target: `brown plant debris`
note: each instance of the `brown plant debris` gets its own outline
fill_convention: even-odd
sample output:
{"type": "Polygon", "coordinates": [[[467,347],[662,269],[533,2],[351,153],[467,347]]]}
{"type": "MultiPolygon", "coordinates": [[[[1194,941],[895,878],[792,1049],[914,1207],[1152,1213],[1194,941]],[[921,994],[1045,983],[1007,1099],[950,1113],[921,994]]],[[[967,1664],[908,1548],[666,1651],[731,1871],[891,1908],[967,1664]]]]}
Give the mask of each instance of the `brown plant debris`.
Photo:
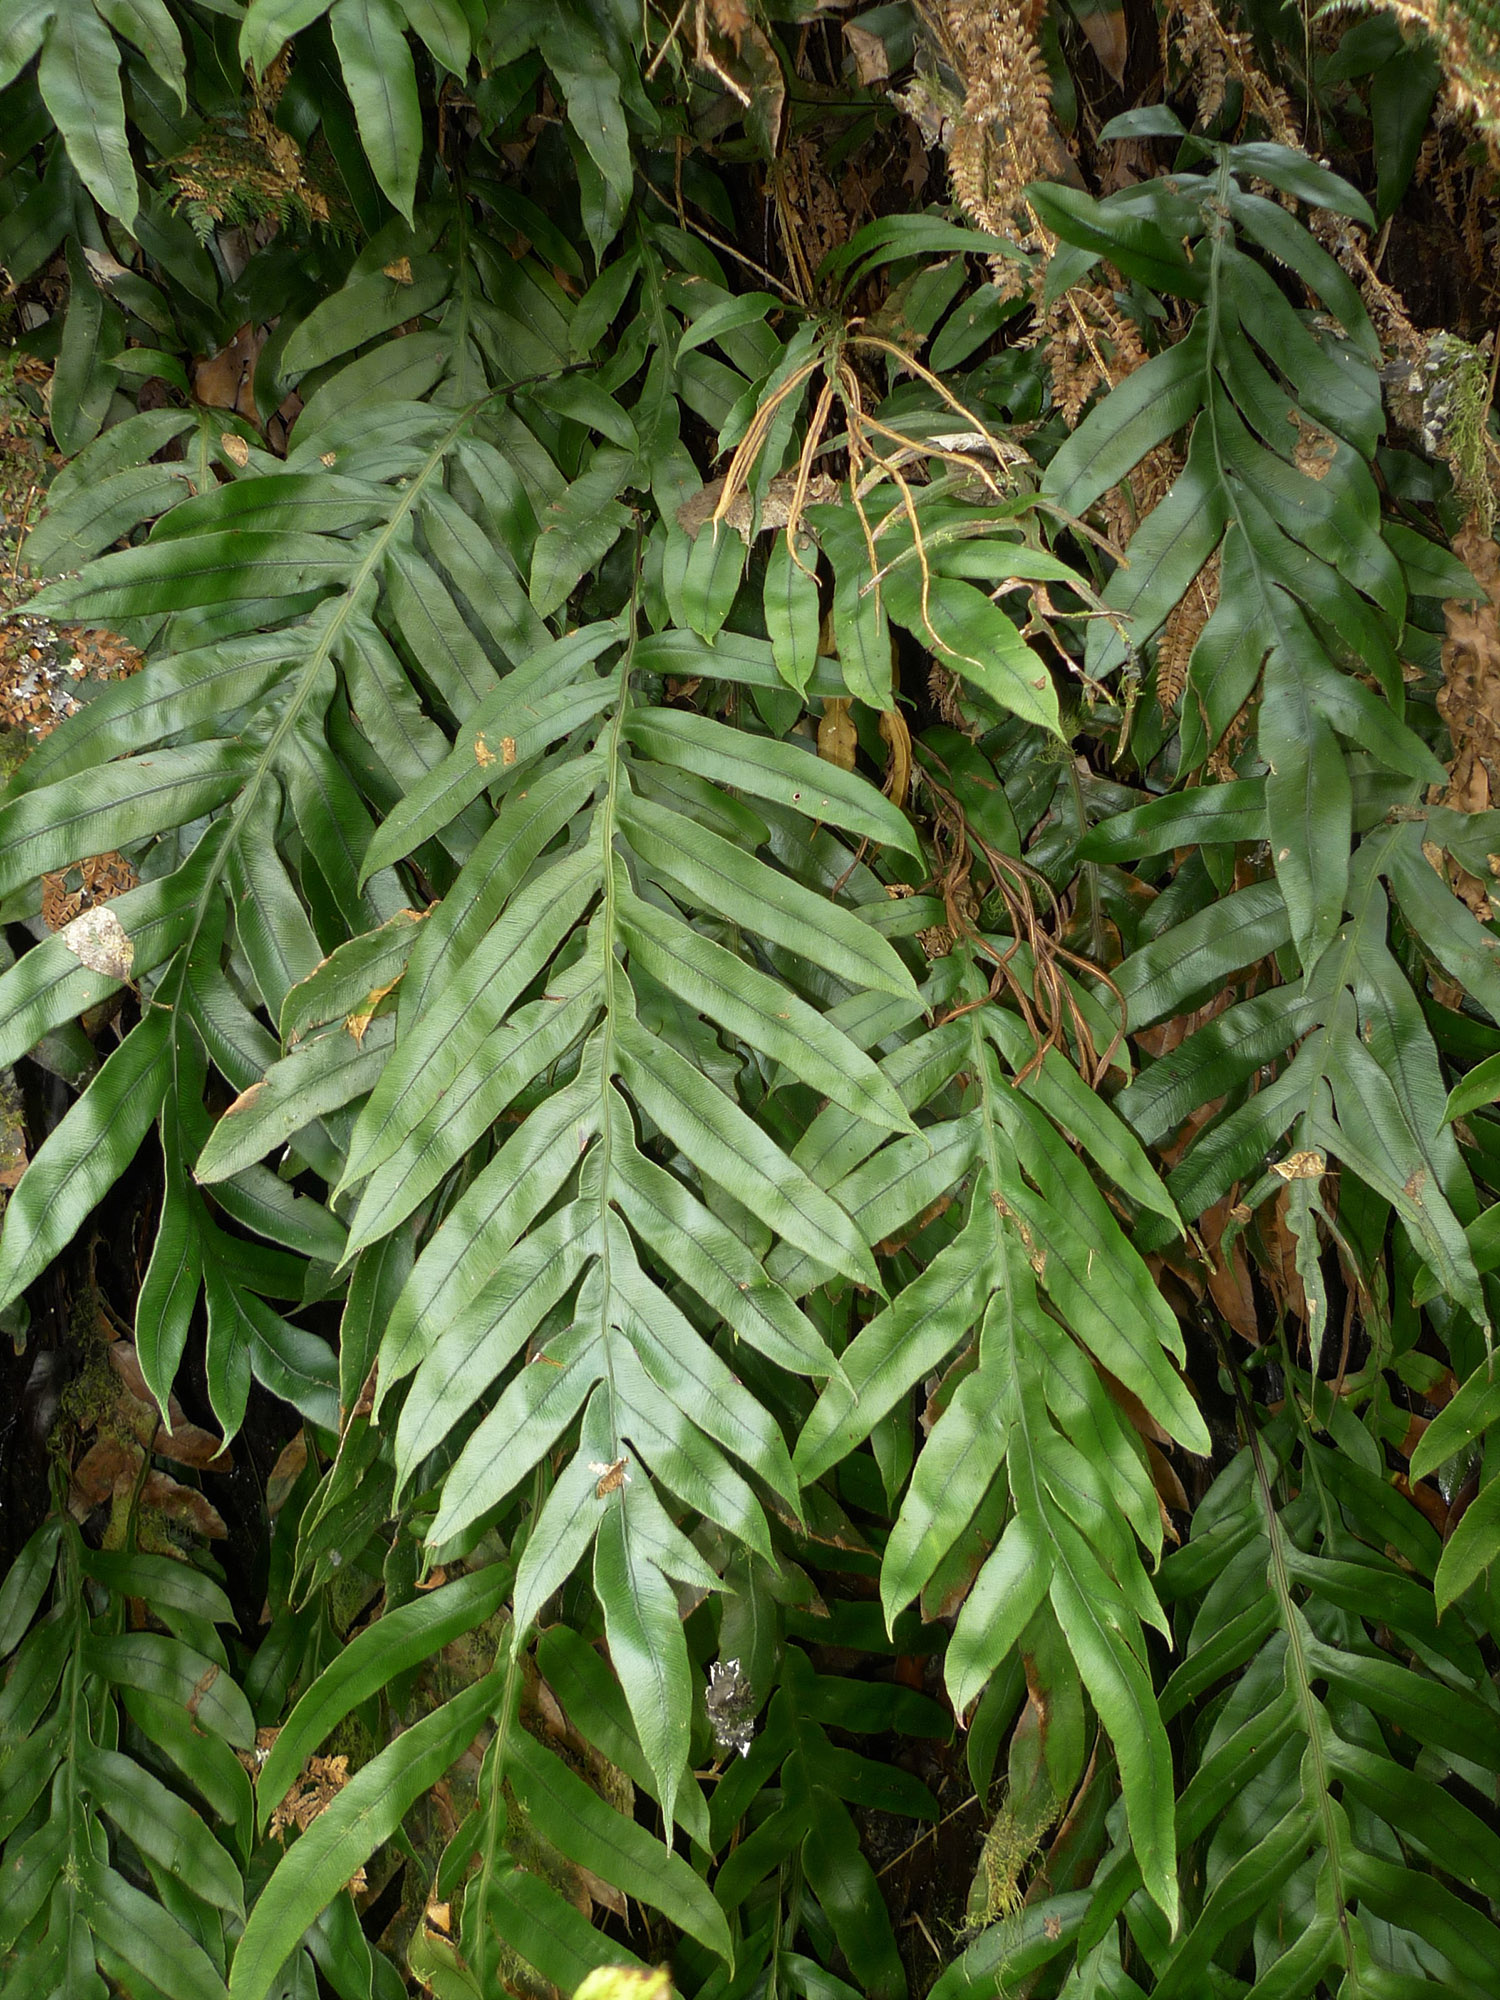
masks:
{"type": "Polygon", "coordinates": [[[0,628],[0,728],[23,732],[28,742],[39,741],[82,705],[72,687],[83,678],[109,682],[133,674],[142,664],[142,655],[124,640],[105,631],[87,631],[18,612],[0,628]]]}
{"type": "Polygon", "coordinates": [[[1215,551],[1169,614],[1157,644],[1157,697],[1164,715],[1175,711],[1186,685],[1189,664],[1195,644],[1218,603],[1220,554],[1215,551]]]}
{"type": "MultiPolygon", "coordinates": [[[[284,1798],[273,1811],[268,1830],[271,1836],[284,1840],[289,1826],[303,1832],[326,1810],[348,1782],[348,1756],[343,1754],[335,1756],[312,1756],[284,1798]]],[[[360,1895],[367,1886],[365,1869],[361,1866],[347,1884],[352,1894],[360,1895]]]]}
{"type": "Polygon", "coordinates": [[[1483,601],[1451,600],[1445,605],[1446,634],[1442,651],[1444,685],[1437,697],[1438,711],[1450,732],[1454,755],[1443,803],[1459,811],[1476,812],[1490,810],[1500,799],[1500,545],[1471,525],[1456,538],[1454,548],[1488,593],[1483,601]]]}
{"type": "Polygon", "coordinates": [[[24,1105],[12,1068],[0,1068],[0,1196],[17,1186],[29,1158],[24,1105]]]}

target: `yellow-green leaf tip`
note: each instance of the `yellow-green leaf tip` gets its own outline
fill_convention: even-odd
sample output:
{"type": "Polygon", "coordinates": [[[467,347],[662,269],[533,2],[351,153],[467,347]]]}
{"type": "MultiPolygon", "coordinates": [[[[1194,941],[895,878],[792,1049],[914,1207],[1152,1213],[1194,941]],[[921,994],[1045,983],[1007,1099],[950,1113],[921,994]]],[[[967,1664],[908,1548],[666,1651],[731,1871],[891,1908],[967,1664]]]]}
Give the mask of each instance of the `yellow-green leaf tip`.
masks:
{"type": "Polygon", "coordinates": [[[617,1966],[602,1966],[592,1971],[575,1991],[574,2000],[672,2000],[673,1992],[670,1974],[664,1969],[633,1968],[617,1966]]]}

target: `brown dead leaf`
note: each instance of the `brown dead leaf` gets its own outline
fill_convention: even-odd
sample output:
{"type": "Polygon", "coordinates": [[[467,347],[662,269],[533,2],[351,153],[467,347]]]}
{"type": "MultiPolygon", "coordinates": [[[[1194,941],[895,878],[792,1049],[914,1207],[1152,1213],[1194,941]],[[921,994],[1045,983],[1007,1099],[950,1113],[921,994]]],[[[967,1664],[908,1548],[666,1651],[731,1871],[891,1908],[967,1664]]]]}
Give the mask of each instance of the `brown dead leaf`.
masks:
{"type": "Polygon", "coordinates": [[[628,1917],[628,1907],[624,1893],[582,1864],[575,1864],[577,1875],[593,1904],[624,1920],[628,1917]]]}
{"type": "Polygon", "coordinates": [[[1228,1219],[1227,1204],[1220,1202],[1206,1211],[1199,1224],[1200,1233],[1214,1261],[1206,1277],[1210,1297],[1227,1323],[1253,1346],[1260,1343],[1260,1332],[1249,1266],[1242,1238],[1236,1237],[1227,1255],[1222,1248],[1221,1240],[1228,1219]]]}
{"type": "Polygon", "coordinates": [[[307,1464],[307,1446],[305,1434],[299,1431],[281,1451],[267,1479],[266,1498],[268,1511],[274,1519],[285,1504],[307,1464]]]}
{"type": "Polygon", "coordinates": [[[153,1470],[147,1477],[141,1496],[143,1506],[184,1528],[210,1539],[227,1539],[228,1528],[217,1510],[200,1491],[185,1486],[164,1472],[153,1470]]]}
{"type": "MultiPolygon", "coordinates": [[[[73,866],[42,875],[41,914],[50,931],[63,932],[74,920],[138,885],[139,879],[131,863],[115,851],[88,857],[73,866]]],[[[83,927],[65,942],[86,964],[91,962],[86,952],[96,949],[100,956],[110,959],[109,942],[120,928],[117,918],[112,917],[99,932],[93,927],[83,927]]],[[[91,968],[106,970],[106,965],[91,968]]]]}
{"type": "Polygon", "coordinates": [[[156,1403],[145,1381],[134,1343],[122,1338],[112,1343],[108,1351],[110,1363],[120,1380],[122,1395],[117,1407],[129,1430],[155,1453],[192,1468],[220,1473],[233,1471],[233,1457],[227,1448],[210,1432],[189,1421],[175,1396],[168,1394],[169,1428],[162,1425],[156,1403]]]}
{"type": "Polygon", "coordinates": [[[1128,54],[1128,34],[1123,6],[1117,3],[1110,12],[1102,8],[1085,13],[1080,10],[1076,17],[1101,65],[1116,84],[1123,84],[1128,54]]]}
{"type": "Polygon", "coordinates": [[[898,709],[892,708],[882,712],[879,723],[880,736],[887,744],[890,754],[882,788],[897,808],[904,807],[909,792],[912,763],[911,735],[905,720],[898,709]]]}
{"type": "Polygon", "coordinates": [[[858,741],[856,729],[852,719],[852,700],[847,697],[827,697],[824,702],[817,733],[818,755],[823,759],[846,771],[854,771],[858,741]]]}
{"type": "Polygon", "coordinates": [[[381,267],[384,275],[398,284],[409,287],[413,282],[413,269],[409,256],[402,256],[381,267]]]}
{"type": "Polygon", "coordinates": [[[1171,1435],[1146,1408],[1137,1395],[1109,1371],[1096,1363],[1096,1371],[1113,1400],[1129,1419],[1131,1425],[1144,1440],[1161,1445],[1171,1444],[1171,1435]]]}
{"type": "Polygon", "coordinates": [[[1397,1448],[1400,1455],[1409,1462],[1429,1424],[1429,1419],[1413,1412],[1408,1415],[1406,1432],[1397,1448]]]}
{"type": "Polygon", "coordinates": [[[1182,1539],[1170,1515],[1174,1512],[1184,1514],[1191,1511],[1189,1499],[1178,1474],[1160,1447],[1148,1440],[1144,1447],[1158,1501],[1163,1529],[1172,1542],[1177,1543],[1182,1539]]]}
{"type": "MultiPolygon", "coordinates": [[[[69,1512],[81,1522],[97,1507],[109,1503],[116,1495],[127,1496],[134,1490],[141,1470],[142,1450],[128,1439],[108,1434],[97,1439],[73,1470],[70,1481],[69,1512]]],[[[209,1539],[224,1539],[228,1533],[223,1519],[203,1494],[180,1483],[165,1472],[154,1469],[148,1473],[139,1493],[142,1507],[209,1539]]]]}
{"type": "Polygon", "coordinates": [[[1447,1502],[1435,1486],[1423,1480],[1413,1485],[1404,1473],[1392,1476],[1391,1485],[1421,1512],[1440,1535],[1444,1535],[1448,1526],[1450,1509],[1447,1502]]]}
{"type": "Polygon", "coordinates": [[[694,62],[722,86],[723,95],[694,121],[700,137],[708,140],[740,116],[748,133],[768,160],[777,156],[787,85],[773,46],[742,0],[710,0],[713,18],[700,8],[694,62]]]}
{"type": "MultiPolygon", "coordinates": [[[[269,333],[267,328],[248,322],[241,326],[229,343],[214,354],[196,361],[193,370],[193,393],[201,404],[231,410],[258,423],[253,390],[254,372],[269,333]]],[[[231,433],[220,439],[227,454],[240,466],[248,461],[248,444],[231,433]],[[237,456],[243,449],[245,458],[237,456]]]]}
{"type": "Polygon", "coordinates": [[[141,1460],[141,1451],[130,1441],[110,1434],[96,1440],[73,1469],[70,1494],[70,1510],[76,1519],[82,1520],[96,1507],[107,1501],[113,1493],[117,1479],[123,1476],[133,1482],[141,1460]]]}
{"type": "Polygon", "coordinates": [[[1296,1260],[1297,1243],[1287,1218],[1288,1198],[1286,1188],[1281,1188],[1268,1208],[1262,1211],[1261,1233],[1269,1266],[1267,1276],[1278,1307],[1295,1321],[1306,1323],[1309,1315],[1308,1301],[1296,1260]]]}
{"type": "Polygon", "coordinates": [[[845,41],[854,60],[857,83],[864,86],[880,83],[890,76],[890,60],[883,38],[857,21],[844,23],[843,33],[845,41]]]}
{"type": "Polygon", "coordinates": [[[528,1711],[528,1721],[536,1734],[535,1725],[539,1724],[548,1737],[573,1749],[582,1743],[576,1735],[562,1705],[554,1691],[544,1679],[539,1677],[527,1687],[525,1699],[528,1711]]]}

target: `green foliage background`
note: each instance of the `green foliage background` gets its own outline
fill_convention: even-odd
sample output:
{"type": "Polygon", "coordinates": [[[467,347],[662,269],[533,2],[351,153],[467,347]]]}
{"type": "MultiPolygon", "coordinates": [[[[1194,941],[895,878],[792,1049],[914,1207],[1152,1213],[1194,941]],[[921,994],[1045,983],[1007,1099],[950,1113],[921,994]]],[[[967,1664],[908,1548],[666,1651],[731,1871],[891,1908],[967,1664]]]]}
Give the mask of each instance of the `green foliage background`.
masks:
{"type": "MultiPolygon", "coordinates": [[[[714,9],[729,76],[772,62],[716,145],[693,150],[705,116],[701,6],[674,30],[616,0],[0,0],[1,262],[21,286],[63,255],[49,422],[64,456],[27,559],[52,577],[31,614],[111,628],[146,649],[141,673],[107,686],[20,764],[0,802],[0,914],[39,939],[0,975],[0,1062],[16,1063],[123,991],[128,1028],[80,1084],[13,1191],[0,1237],[0,1305],[21,1302],[156,1133],[163,1190],[133,1340],[164,1412],[175,1382],[232,1439],[258,1385],[300,1418],[306,1465],[264,1520],[266,1622],[237,1629],[223,1573],[197,1549],[151,1550],[139,1507],[103,1548],[58,1502],[0,1584],[0,1966],[6,1995],[442,1997],[571,1989],[597,1965],[669,1959],[685,1994],[1019,1994],[1487,1999],[1500,1964],[1493,1268],[1500,1264],[1500,978],[1494,936],[1432,863],[1489,881],[1497,817],[1435,805],[1451,752],[1436,706],[1442,601],[1475,589],[1447,476],[1389,431],[1380,372],[1387,356],[1337,249],[1376,218],[1357,188],[1308,156],[1223,120],[1191,135],[1164,107],[1127,113],[1164,173],[1100,199],[1063,183],[1030,192],[1049,249],[1018,249],[936,204],[872,221],[824,260],[813,295],[744,269],[734,175],[773,142],[766,77],[820,10],[770,5],[736,45],[714,9]],[[1150,356],[1068,431],[986,260],[1025,266],[1040,299],[1101,275],[1150,356]],[[870,1848],[968,1811],[976,1889],[926,1949],[898,1937],[870,1848]],[[140,884],[111,903],[130,965],[89,964],[73,932],[46,935],[40,882],[95,853],[123,851],[140,884]],[[1156,447],[1177,441],[1181,468],[1117,561],[1088,522],[1156,447]],[[1184,695],[1156,698],[1159,634],[1208,561],[1218,604],[1194,645],[1184,695]],[[272,322],[234,413],[190,394],[189,357],[272,322]],[[1203,1285],[1212,1257],[1261,1272],[1259,1346],[1227,1331],[1203,1285]],[[335,1743],[355,1768],[301,1832],[268,1831],[295,1783],[335,1743]],[[738,453],[756,535],[708,518],[716,454],[738,453]],[[402,1885],[371,1941],[348,1885],[367,1867],[402,1885]],[[1395,1479],[1469,1493],[1443,1538],[1395,1479]],[[853,724],[856,768],[817,755],[819,719],[853,724]]],[[[866,129],[897,114],[872,85],[842,109],[866,129]]],[[[1376,123],[1384,213],[1401,127],[1376,123]]]]}

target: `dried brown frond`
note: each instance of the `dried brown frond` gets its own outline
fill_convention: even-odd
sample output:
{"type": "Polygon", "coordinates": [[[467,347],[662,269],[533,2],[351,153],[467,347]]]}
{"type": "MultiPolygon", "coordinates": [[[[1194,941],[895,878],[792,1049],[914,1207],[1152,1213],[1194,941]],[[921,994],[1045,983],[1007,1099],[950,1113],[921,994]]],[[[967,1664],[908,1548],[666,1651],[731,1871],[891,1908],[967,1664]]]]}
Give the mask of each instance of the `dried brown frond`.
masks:
{"type": "MultiPolygon", "coordinates": [[[[1052,121],[1050,79],[1035,36],[1041,10],[1034,0],[924,0],[918,11],[945,64],[962,79],[963,105],[940,104],[934,84],[919,74],[920,90],[909,94],[908,107],[947,148],[950,179],[956,201],[976,225],[1025,249],[1051,246],[1023,195],[1027,184],[1054,171],[1057,150],[1052,121]]],[[[990,260],[992,279],[1006,296],[1018,296],[1024,282],[1013,261],[999,255],[990,260]]]]}
{"type": "Polygon", "coordinates": [[[816,290],[813,275],[830,252],[846,242],[868,215],[845,201],[825,166],[822,148],[805,133],[789,138],[767,170],[767,185],[773,204],[782,251],[799,293],[810,300],[816,290]]]}
{"type": "Polygon", "coordinates": [[[894,342],[851,328],[830,337],[823,353],[803,364],[767,395],[754,413],[706,512],[707,492],[678,520],[691,533],[708,521],[715,529],[726,520],[748,535],[753,513],[747,491],[779,410],[821,372],[823,379],[804,437],[795,473],[780,473],[773,480],[760,519],[761,527],[778,527],[785,533],[792,558],[805,572],[800,533],[804,506],[834,498],[833,481],[815,470],[836,399],[843,409],[848,467],[846,492],[861,525],[877,606],[884,567],[876,543],[889,520],[902,513],[910,524],[923,576],[923,606],[927,602],[926,560],[910,479],[924,476],[920,462],[937,458],[997,498],[1007,489],[1009,468],[1027,460],[1024,451],[992,432],[935,374],[894,342]],[[867,412],[859,377],[847,356],[852,349],[870,349],[900,362],[936,392],[958,421],[952,434],[916,439],[867,412]],[[863,504],[868,493],[889,480],[898,496],[886,519],[873,527],[863,504]]]}
{"type": "Polygon", "coordinates": [[[1097,391],[1114,387],[1147,359],[1135,323],[1117,307],[1112,292],[1103,284],[1094,282],[1070,288],[1050,306],[1044,321],[1053,399],[1071,429],[1075,426],[1088,403],[1097,391]]]}
{"type": "Polygon", "coordinates": [[[1171,0],[1162,23],[1163,57],[1173,53],[1194,95],[1199,125],[1208,125],[1222,109],[1229,81],[1237,82],[1243,93],[1242,123],[1252,119],[1261,124],[1274,141],[1298,148],[1302,142],[1288,94],[1264,75],[1256,60],[1252,36],[1227,28],[1212,0],[1171,0]]]}
{"type": "Polygon", "coordinates": [[[1123,551],[1141,522],[1168,492],[1182,468],[1183,457],[1170,442],[1163,442],[1147,453],[1122,484],[1115,487],[1100,501],[1100,508],[1112,543],[1117,551],[1123,551]]]}
{"type": "Polygon", "coordinates": [[[1181,0],[1181,4],[1168,8],[1161,21],[1162,58],[1165,62],[1174,51],[1193,89],[1198,123],[1210,124],[1223,106],[1230,72],[1211,0],[1181,0]]]}
{"type": "Polygon", "coordinates": [[[1189,662],[1196,643],[1218,602],[1220,562],[1219,552],[1215,551],[1169,615],[1163,628],[1157,647],[1157,697],[1163,713],[1169,715],[1176,709],[1186,685],[1189,662]]]}
{"type": "Polygon", "coordinates": [[[1316,210],[1309,217],[1309,227],[1322,246],[1336,258],[1357,285],[1383,351],[1409,362],[1419,361],[1425,349],[1425,337],[1414,327],[1398,292],[1380,277],[1368,252],[1366,233],[1354,222],[1325,210],[1316,210]]]}

